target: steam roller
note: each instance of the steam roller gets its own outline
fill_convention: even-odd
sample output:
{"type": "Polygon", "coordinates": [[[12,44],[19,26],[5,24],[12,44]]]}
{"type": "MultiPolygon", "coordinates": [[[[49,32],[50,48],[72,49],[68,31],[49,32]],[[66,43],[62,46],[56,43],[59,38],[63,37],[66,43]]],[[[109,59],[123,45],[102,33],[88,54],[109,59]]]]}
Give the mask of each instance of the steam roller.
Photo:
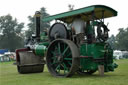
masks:
{"type": "Polygon", "coordinates": [[[35,25],[36,33],[30,37],[26,39],[25,46],[25,48],[19,49],[16,50],[16,54],[17,68],[18,72],[22,74],[31,73],[36,73],[43,72],[45,63],[47,66],[48,70],[50,74],[56,77],[70,77],[76,73],[81,74],[87,74],[91,75],[97,71],[99,71],[99,74],[102,75],[106,72],[115,71],[113,70],[119,66],[113,61],[113,50],[111,46],[108,42],[109,34],[109,30],[107,26],[106,24],[105,26],[105,19],[108,18],[112,17],[117,16],[117,11],[110,7],[103,5],[93,5],[91,6],[90,6],[79,9],[66,12],[51,16],[41,18],[42,14],[38,11],[36,12],[34,17],[35,21],[35,25]],[[43,29],[43,32],[40,32],[41,26],[42,23],[46,23],[52,21],[56,22],[48,29],[43,29]]]}

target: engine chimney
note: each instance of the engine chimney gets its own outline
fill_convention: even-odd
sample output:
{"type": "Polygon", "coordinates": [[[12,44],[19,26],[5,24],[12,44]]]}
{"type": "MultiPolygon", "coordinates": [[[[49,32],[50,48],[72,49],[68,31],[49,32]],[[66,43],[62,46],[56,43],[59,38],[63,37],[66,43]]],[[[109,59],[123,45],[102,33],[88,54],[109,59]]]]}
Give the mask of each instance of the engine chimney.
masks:
{"type": "Polygon", "coordinates": [[[41,13],[38,11],[36,11],[35,16],[35,25],[36,33],[36,37],[37,41],[40,41],[40,23],[41,13]]]}

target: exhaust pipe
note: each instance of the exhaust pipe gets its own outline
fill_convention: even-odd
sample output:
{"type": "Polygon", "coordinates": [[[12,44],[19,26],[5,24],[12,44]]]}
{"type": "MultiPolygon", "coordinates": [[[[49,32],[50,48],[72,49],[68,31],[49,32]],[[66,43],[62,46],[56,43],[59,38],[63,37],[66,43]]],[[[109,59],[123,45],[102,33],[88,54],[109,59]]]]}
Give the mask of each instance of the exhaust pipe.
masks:
{"type": "Polygon", "coordinates": [[[39,11],[36,11],[35,16],[35,23],[36,35],[37,42],[41,41],[40,40],[40,24],[41,26],[40,22],[41,14],[39,11]]]}

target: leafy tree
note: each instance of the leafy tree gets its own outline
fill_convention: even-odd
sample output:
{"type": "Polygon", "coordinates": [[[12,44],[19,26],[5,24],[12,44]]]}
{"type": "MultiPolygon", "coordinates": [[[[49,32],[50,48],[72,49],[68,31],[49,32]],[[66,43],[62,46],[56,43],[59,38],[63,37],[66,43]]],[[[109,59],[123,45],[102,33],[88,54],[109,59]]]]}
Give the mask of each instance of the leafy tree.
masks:
{"type": "Polygon", "coordinates": [[[127,50],[128,52],[128,28],[124,29],[125,28],[120,28],[119,31],[118,35],[117,33],[116,39],[117,43],[116,43],[118,50],[127,50]]]}
{"type": "Polygon", "coordinates": [[[24,28],[24,23],[18,23],[17,19],[15,18],[14,20],[12,16],[8,14],[9,15],[3,16],[1,16],[0,19],[0,49],[9,49],[11,51],[15,51],[16,48],[19,48],[23,46],[23,34],[21,33],[23,26],[24,28]]]}
{"type": "Polygon", "coordinates": [[[112,34],[108,40],[108,42],[115,51],[116,48],[116,37],[113,35],[112,34]]]}
{"type": "MultiPolygon", "coordinates": [[[[25,35],[26,33],[26,37],[30,37],[34,32],[35,34],[35,20],[33,16],[28,16],[28,20],[29,18],[30,23],[27,24],[28,28],[30,28],[26,31],[25,35]]],[[[41,32],[45,29],[50,27],[50,23],[48,22],[41,22],[41,30],[40,28],[41,32]]],[[[50,15],[47,13],[45,8],[43,6],[40,10],[42,16],[41,19],[44,19],[42,18],[46,17],[50,15]]]]}

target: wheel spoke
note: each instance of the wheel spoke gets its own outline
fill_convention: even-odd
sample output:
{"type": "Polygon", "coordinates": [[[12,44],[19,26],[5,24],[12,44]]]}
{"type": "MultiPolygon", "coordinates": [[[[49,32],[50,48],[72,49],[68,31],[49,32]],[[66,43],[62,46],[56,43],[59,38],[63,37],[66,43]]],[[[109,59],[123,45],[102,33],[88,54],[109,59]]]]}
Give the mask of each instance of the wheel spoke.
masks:
{"type": "Polygon", "coordinates": [[[62,54],[64,57],[64,55],[69,48],[69,46],[67,46],[66,49],[65,48],[62,54]]]}
{"type": "Polygon", "coordinates": [[[70,61],[68,61],[68,64],[71,66],[72,65],[70,61]]]}
{"type": "Polygon", "coordinates": [[[67,56],[67,57],[71,55],[72,55],[71,51],[67,56]]]}
{"type": "Polygon", "coordinates": [[[54,55],[52,56],[56,56],[56,55],[52,50],[51,53],[54,55]]]}
{"type": "Polygon", "coordinates": [[[71,51],[68,55],[65,56],[68,57],[71,55],[71,51]]]}
{"type": "Polygon", "coordinates": [[[58,63],[57,58],[58,57],[54,57],[50,58],[53,59],[53,63],[51,65],[57,64],[58,63]]]}
{"type": "Polygon", "coordinates": [[[61,54],[60,45],[60,43],[58,43],[58,50],[59,54],[61,54]]]}
{"type": "Polygon", "coordinates": [[[60,71],[60,64],[54,69],[57,70],[59,69],[60,71]]]}
{"type": "Polygon", "coordinates": [[[60,72],[60,64],[57,69],[56,69],[59,74],[60,72]]]}
{"type": "Polygon", "coordinates": [[[66,70],[68,72],[69,71],[68,68],[65,63],[63,63],[64,67],[64,74],[66,70]]]}
{"type": "Polygon", "coordinates": [[[50,58],[53,59],[53,60],[58,58],[55,57],[50,58]]]}
{"type": "Polygon", "coordinates": [[[72,58],[64,58],[64,60],[72,60],[72,58]]]}
{"type": "Polygon", "coordinates": [[[54,62],[52,63],[51,64],[51,65],[58,64],[58,62],[54,62]]]}
{"type": "Polygon", "coordinates": [[[65,68],[63,64],[60,65],[64,68],[64,75],[65,73],[65,68]]]}
{"type": "Polygon", "coordinates": [[[63,71],[65,75],[67,70],[68,73],[68,69],[64,63],[60,65],[65,69],[63,71]]]}

